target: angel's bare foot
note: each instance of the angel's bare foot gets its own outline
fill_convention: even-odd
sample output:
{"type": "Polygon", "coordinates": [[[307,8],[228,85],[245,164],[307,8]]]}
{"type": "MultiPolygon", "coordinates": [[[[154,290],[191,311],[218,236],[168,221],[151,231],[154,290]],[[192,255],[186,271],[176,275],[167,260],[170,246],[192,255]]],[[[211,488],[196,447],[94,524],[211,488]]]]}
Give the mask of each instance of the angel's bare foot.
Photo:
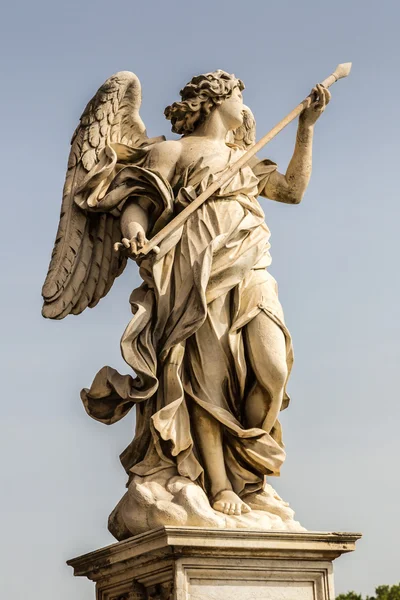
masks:
{"type": "Polygon", "coordinates": [[[283,520],[292,520],[294,516],[294,511],[290,508],[288,503],[282,500],[276,492],[269,485],[270,489],[268,491],[264,490],[244,495],[244,499],[253,510],[262,510],[278,516],[283,520]]]}
{"type": "Polygon", "coordinates": [[[227,515],[234,515],[238,516],[243,513],[247,513],[251,510],[249,506],[244,502],[231,490],[222,490],[213,498],[212,505],[213,509],[223,513],[227,515]]]}

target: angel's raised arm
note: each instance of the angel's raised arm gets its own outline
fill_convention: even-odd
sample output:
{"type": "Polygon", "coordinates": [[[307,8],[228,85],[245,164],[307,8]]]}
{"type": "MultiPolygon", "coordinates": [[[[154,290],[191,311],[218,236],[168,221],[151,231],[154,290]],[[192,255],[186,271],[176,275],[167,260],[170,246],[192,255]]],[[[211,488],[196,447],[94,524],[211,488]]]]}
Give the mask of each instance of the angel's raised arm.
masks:
{"type": "Polygon", "coordinates": [[[312,100],[311,104],[300,114],[294,152],[285,174],[281,174],[276,171],[271,174],[264,189],[261,194],[270,199],[289,204],[300,204],[310,179],[312,167],[312,153],[314,124],[324,111],[330,100],[330,92],[322,85],[318,84],[311,92],[312,100]]]}

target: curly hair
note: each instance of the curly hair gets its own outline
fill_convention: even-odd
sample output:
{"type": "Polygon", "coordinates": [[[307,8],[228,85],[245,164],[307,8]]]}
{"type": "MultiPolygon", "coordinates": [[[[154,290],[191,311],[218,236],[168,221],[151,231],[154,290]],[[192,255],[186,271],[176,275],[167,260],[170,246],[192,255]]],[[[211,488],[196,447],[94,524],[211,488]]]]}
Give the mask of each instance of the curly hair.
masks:
{"type": "Polygon", "coordinates": [[[218,106],[226,99],[232,95],[234,89],[237,87],[242,91],[245,87],[242,81],[233,75],[221,70],[193,77],[191,81],[180,91],[182,101],[174,103],[166,108],[164,112],[167,119],[171,120],[173,133],[184,135],[194,132],[195,128],[202,124],[213,109],[218,106]]]}

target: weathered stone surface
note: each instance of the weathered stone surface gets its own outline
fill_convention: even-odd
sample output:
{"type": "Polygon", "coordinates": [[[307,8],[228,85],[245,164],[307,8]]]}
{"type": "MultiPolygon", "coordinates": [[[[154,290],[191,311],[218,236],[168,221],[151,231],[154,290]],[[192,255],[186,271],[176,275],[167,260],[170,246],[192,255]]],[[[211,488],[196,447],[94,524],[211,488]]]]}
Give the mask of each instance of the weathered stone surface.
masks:
{"type": "Polygon", "coordinates": [[[109,521],[109,530],[119,541],[137,534],[145,532],[163,525],[170,526],[185,526],[211,527],[223,529],[245,529],[295,531],[306,531],[294,517],[294,511],[282,499],[269,484],[265,484],[263,496],[264,504],[263,509],[253,508],[250,512],[239,515],[227,515],[215,510],[211,506],[205,493],[199,486],[183,477],[168,477],[165,473],[159,473],[148,481],[144,478],[134,477],[130,484],[129,489],[110,516],[109,521]]]}
{"type": "Polygon", "coordinates": [[[333,575],[332,561],[344,553],[353,551],[360,534],[308,532],[299,533],[277,532],[258,532],[247,530],[230,530],[222,531],[214,529],[163,527],[69,561],[77,576],[85,576],[96,582],[97,600],[231,600],[236,597],[242,600],[334,600],[333,575]]]}
{"type": "Polygon", "coordinates": [[[290,507],[276,493],[267,477],[278,476],[286,456],[278,414],[290,404],[286,388],[293,362],[291,336],[286,326],[275,280],[270,273],[269,232],[258,195],[286,204],[299,204],[310,180],[314,126],[330,101],[329,85],[349,71],[344,64],[312,92],[286,119],[300,117],[292,159],[283,174],[274,162],[256,157],[255,118],[243,102],[243,81],[221,70],[194,77],[181,91],[181,99],[167,107],[164,113],[181,139],[149,138],[139,114],[142,88],[136,75],[125,71],[108,78],[88,104],[72,140],[58,232],[43,292],[43,316],[57,320],[95,306],[108,292],[130,257],[138,262],[143,283],[130,297],[133,315],[121,339],[122,354],[133,374],[121,375],[108,366],[100,370],[89,389],[82,390],[81,396],[88,415],[101,422],[112,425],[136,407],[136,436],[120,457],[129,478],[127,493],[110,516],[110,531],[120,540],[161,525],[259,529],[302,530],[290,507]],[[143,252],[148,240],[164,231],[152,254],[143,252]],[[200,197],[208,199],[198,206],[200,197]]]}

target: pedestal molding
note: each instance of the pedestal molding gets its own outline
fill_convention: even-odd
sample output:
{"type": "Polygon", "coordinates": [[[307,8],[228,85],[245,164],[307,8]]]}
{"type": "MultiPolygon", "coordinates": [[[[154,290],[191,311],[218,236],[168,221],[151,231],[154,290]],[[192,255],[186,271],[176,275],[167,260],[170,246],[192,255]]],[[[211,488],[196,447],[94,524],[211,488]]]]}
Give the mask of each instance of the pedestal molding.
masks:
{"type": "Polygon", "coordinates": [[[85,576],[94,581],[120,574],[124,571],[134,568],[140,572],[145,565],[175,561],[181,557],[194,555],[197,559],[213,556],[220,559],[236,557],[237,559],[249,557],[249,552],[252,558],[306,560],[333,560],[344,553],[353,551],[357,540],[362,536],[358,533],[336,532],[294,532],[242,530],[230,530],[171,527],[162,527],[67,561],[73,569],[76,576],[85,576]]]}

